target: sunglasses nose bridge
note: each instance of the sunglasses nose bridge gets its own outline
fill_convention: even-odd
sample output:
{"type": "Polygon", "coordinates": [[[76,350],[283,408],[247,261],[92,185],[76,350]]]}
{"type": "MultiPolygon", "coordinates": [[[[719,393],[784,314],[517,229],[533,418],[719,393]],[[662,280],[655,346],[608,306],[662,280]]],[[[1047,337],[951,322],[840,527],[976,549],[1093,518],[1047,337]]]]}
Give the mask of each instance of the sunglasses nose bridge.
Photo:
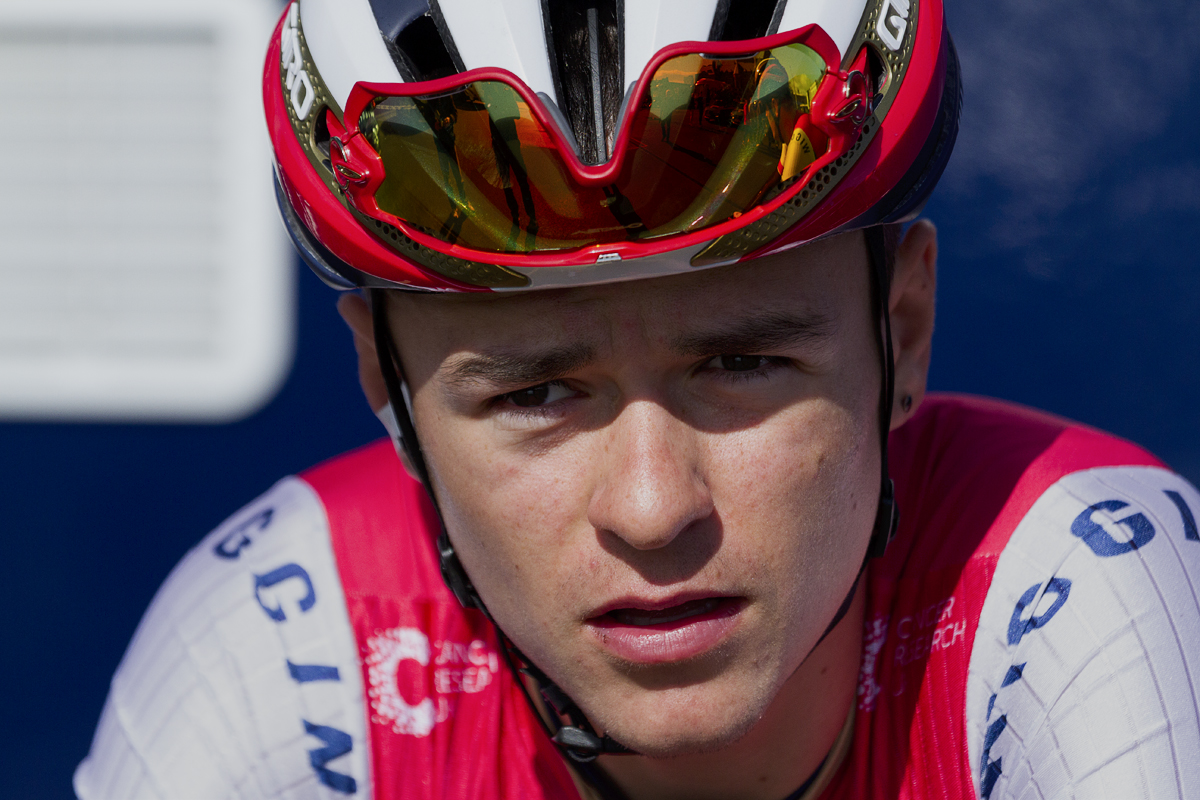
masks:
{"type": "Polygon", "coordinates": [[[578,163],[571,164],[573,176],[581,186],[591,189],[608,187],[616,184],[620,175],[622,163],[625,159],[624,149],[614,152],[613,156],[603,164],[597,165],[585,165],[578,163]]]}
{"type": "MultiPolygon", "coordinates": [[[[579,147],[563,113],[549,96],[540,92],[535,94],[530,90],[531,98],[522,98],[527,103],[532,114],[551,137],[555,139],[560,160],[576,183],[585,188],[594,189],[613,185],[617,181],[626,150],[625,140],[629,138],[621,133],[629,126],[624,118],[619,119],[613,151],[608,160],[599,164],[591,165],[583,163],[579,155],[579,147]]],[[[627,104],[635,84],[631,84],[626,96],[627,104]]]]}

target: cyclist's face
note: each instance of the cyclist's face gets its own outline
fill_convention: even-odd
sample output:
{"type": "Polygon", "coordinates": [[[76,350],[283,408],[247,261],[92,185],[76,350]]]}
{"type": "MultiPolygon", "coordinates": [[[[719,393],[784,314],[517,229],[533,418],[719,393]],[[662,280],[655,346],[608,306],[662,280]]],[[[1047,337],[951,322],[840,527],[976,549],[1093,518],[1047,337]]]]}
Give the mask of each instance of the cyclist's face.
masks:
{"type": "Polygon", "coordinates": [[[597,725],[641,752],[665,755],[717,747],[737,739],[761,717],[819,639],[856,577],[873,523],[879,486],[879,361],[862,236],[851,234],[747,265],[641,282],[503,297],[394,297],[390,315],[412,390],[416,424],[452,540],[481,597],[516,645],[574,698],[597,725]]]}

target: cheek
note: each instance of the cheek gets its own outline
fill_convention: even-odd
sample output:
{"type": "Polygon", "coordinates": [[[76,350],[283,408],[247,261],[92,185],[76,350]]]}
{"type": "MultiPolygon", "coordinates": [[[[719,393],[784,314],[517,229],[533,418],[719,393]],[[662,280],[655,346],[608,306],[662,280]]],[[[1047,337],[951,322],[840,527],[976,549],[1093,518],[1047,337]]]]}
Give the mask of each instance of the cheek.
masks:
{"type": "Polygon", "coordinates": [[[766,424],[722,444],[714,460],[726,465],[718,507],[727,530],[744,532],[733,544],[742,557],[779,576],[777,583],[781,604],[788,605],[819,595],[853,579],[874,517],[874,494],[878,487],[878,447],[872,409],[846,408],[826,398],[803,403],[766,424]]]}
{"type": "Polygon", "coordinates": [[[566,580],[559,573],[576,561],[566,556],[566,549],[580,540],[570,534],[578,529],[586,507],[586,476],[578,473],[576,464],[587,461],[556,453],[524,458],[502,453],[489,446],[488,437],[472,423],[465,424],[452,436],[430,441],[426,447],[442,512],[457,553],[492,613],[509,618],[511,608],[528,612],[548,593],[547,588],[566,580]]]}

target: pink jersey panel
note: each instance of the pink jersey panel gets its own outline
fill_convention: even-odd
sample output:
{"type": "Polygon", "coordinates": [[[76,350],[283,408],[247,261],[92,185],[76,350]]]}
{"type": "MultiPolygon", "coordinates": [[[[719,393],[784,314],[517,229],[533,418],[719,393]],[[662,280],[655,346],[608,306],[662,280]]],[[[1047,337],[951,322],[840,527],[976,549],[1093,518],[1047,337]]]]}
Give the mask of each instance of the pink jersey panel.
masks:
{"type": "Polygon", "coordinates": [[[479,611],[464,611],[442,582],[433,544],[439,523],[422,487],[405,474],[389,441],[381,441],[317,467],[301,475],[321,496],[329,519],[333,548],[360,654],[370,722],[373,781],[377,800],[415,800],[419,798],[476,798],[486,800],[509,798],[577,798],[578,794],[560,757],[534,718],[502,658],[493,628],[479,611]]]}

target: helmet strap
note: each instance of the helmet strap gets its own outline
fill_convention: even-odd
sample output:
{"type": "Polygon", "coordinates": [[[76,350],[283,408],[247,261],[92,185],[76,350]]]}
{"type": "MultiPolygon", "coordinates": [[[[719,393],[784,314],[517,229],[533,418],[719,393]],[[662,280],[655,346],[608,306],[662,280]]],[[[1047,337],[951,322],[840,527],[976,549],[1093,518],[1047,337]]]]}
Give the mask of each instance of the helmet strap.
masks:
{"type": "Polygon", "coordinates": [[[882,368],[882,387],[879,406],[881,482],[880,496],[871,538],[865,559],[882,557],[898,528],[899,510],[895,496],[894,481],[889,477],[888,460],[888,445],[895,388],[895,365],[891,334],[889,304],[890,282],[885,241],[882,226],[865,228],[864,233],[872,277],[873,303],[876,308],[875,319],[883,319],[883,345],[880,349],[882,368]]]}

